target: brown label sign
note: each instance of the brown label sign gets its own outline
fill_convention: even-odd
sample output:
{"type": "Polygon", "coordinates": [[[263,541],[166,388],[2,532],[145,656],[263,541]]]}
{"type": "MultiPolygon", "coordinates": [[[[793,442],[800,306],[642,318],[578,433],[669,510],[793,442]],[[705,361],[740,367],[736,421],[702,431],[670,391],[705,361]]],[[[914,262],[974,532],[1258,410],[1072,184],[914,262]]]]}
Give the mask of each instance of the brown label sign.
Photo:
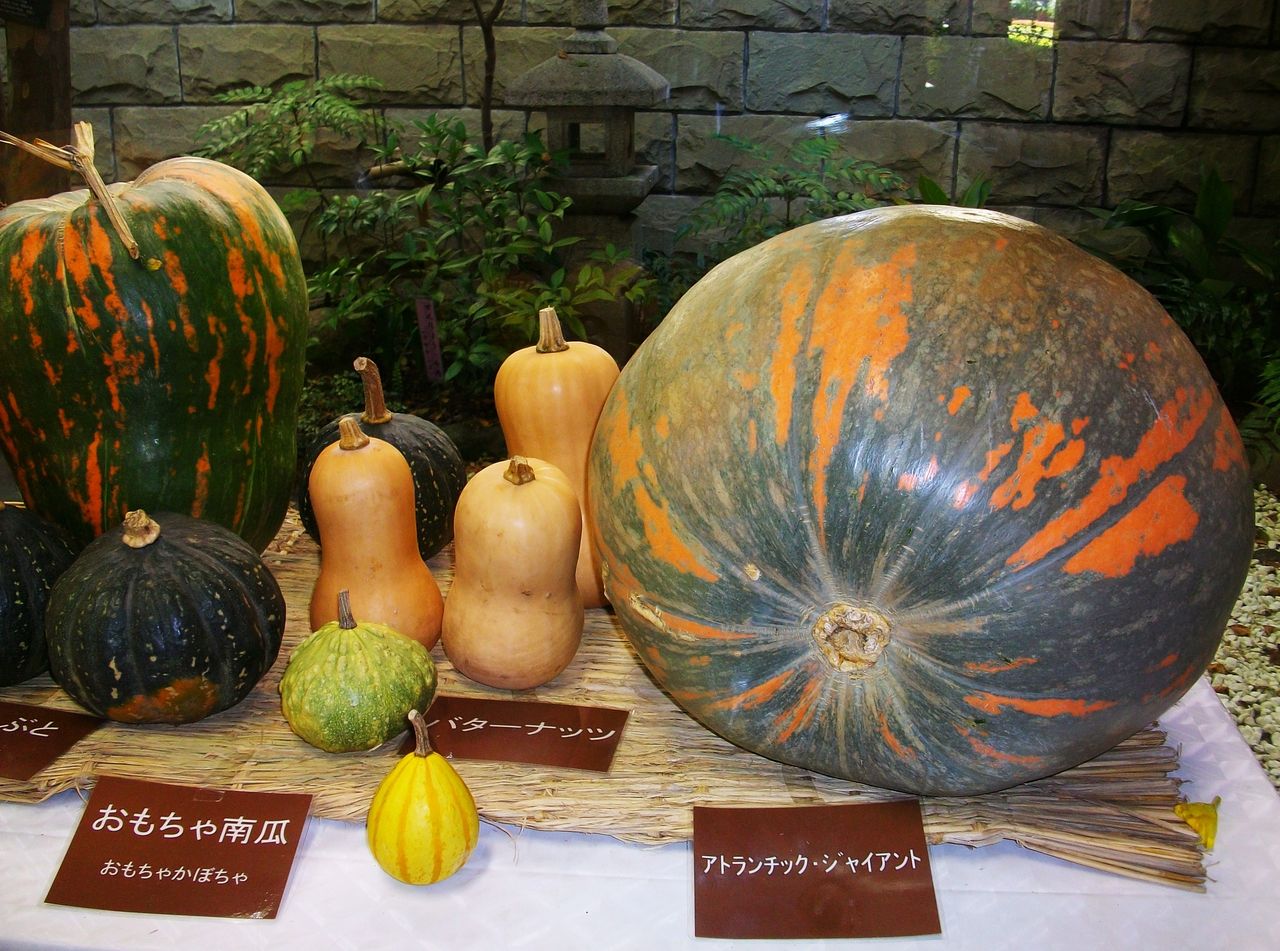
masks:
{"type": "Polygon", "coordinates": [[[693,858],[695,865],[695,936],[722,938],[826,938],[910,936],[941,933],[919,802],[909,801],[802,807],[694,807],[693,858]]]}
{"type": "Polygon", "coordinates": [[[0,777],[26,782],[88,735],[103,725],[104,720],[84,714],[4,701],[0,701],[0,777]]]}
{"type": "Polygon", "coordinates": [[[140,913],[249,918],[275,918],[310,808],[311,795],[233,791],[104,776],[98,778],[81,820],[46,899],[47,903],[140,913]]]}
{"type": "MultiPolygon", "coordinates": [[[[430,740],[434,748],[443,755],[466,759],[476,759],[544,765],[607,772],[610,766],[628,716],[626,710],[565,704],[452,696],[438,696],[426,715],[430,740]]],[[[405,753],[412,745],[411,739],[400,751],[405,753]]]]}

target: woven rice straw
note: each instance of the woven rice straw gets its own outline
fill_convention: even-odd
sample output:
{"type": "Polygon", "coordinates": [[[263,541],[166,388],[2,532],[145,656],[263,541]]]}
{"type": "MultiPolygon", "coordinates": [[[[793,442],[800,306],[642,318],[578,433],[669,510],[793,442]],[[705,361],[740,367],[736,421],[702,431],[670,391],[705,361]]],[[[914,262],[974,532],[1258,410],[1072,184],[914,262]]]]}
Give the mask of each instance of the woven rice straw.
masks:
{"type": "MultiPolygon", "coordinates": [[[[436,648],[442,694],[542,700],[621,708],[632,712],[609,774],[479,761],[456,761],[485,819],[516,827],[603,834],[638,843],[662,844],[691,838],[693,805],[783,805],[878,801],[902,796],[776,763],[732,746],[687,717],[649,678],[607,611],[590,609],[581,650],[569,669],[549,685],[517,694],[478,686],[458,675],[436,648]]],[[[292,512],[264,558],[276,574],[288,603],[288,621],[280,659],[246,700],[234,708],[197,723],[180,726],[107,724],[27,784],[0,779],[0,800],[36,802],[65,789],[88,787],[96,773],[238,789],[313,793],[315,815],[361,822],[377,785],[398,755],[398,740],[368,753],[326,754],[293,735],[281,715],[277,686],[291,649],[308,633],[307,610],[319,552],[292,512]]],[[[929,842],[983,846],[1004,840],[1078,864],[1194,890],[1204,890],[1205,873],[1198,837],[1172,810],[1179,801],[1176,754],[1159,731],[1147,729],[1094,760],[1050,778],[981,797],[923,799],[924,828],[929,842]]],[[[76,710],[76,706],[47,676],[0,692],[3,699],[76,710]]],[[[451,570],[447,552],[431,562],[446,592],[451,570]]]]}

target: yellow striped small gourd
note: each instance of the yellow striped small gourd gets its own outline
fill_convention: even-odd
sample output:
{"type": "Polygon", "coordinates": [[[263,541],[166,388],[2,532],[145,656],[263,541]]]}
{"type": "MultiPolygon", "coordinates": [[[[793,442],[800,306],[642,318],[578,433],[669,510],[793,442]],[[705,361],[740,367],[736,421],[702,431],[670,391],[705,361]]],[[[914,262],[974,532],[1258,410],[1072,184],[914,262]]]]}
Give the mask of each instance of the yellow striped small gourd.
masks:
{"type": "Polygon", "coordinates": [[[446,759],[430,747],[426,724],[416,709],[408,714],[415,733],[416,748],[401,759],[381,782],[372,799],[367,818],[367,842],[380,867],[396,879],[409,884],[432,884],[453,875],[467,860],[478,842],[479,816],[469,788],[446,759]]]}

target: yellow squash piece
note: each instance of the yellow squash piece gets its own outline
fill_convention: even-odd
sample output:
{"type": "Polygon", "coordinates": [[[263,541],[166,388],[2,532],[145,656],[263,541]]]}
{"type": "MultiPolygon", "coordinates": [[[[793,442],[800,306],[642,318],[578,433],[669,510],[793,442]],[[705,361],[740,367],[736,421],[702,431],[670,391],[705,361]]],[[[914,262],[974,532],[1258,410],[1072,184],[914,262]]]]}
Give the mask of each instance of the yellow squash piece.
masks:
{"type": "Polygon", "coordinates": [[[378,864],[391,876],[408,884],[432,884],[453,875],[467,860],[478,842],[479,816],[468,787],[445,758],[430,748],[425,721],[416,710],[409,713],[417,747],[398,762],[380,784],[373,797],[367,817],[367,842],[378,864]]]}
{"type": "Polygon", "coordinates": [[[1221,802],[1221,796],[1216,796],[1211,803],[1197,802],[1178,803],[1174,808],[1175,814],[1186,822],[1188,826],[1200,836],[1201,843],[1206,850],[1212,850],[1215,842],[1218,820],[1218,808],[1221,802]]]}

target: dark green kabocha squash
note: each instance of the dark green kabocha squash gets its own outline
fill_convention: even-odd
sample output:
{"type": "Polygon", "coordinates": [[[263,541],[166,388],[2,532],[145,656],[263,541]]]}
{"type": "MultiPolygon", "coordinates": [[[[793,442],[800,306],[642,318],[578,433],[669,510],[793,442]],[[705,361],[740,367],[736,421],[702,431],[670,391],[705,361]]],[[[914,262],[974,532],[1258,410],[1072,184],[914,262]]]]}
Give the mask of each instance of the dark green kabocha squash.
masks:
{"type": "Polygon", "coordinates": [[[0,501],[0,687],[23,682],[48,670],[48,661],[44,630],[45,608],[52,585],[74,560],[75,549],[63,532],[26,509],[0,501]]]}
{"type": "Polygon", "coordinates": [[[74,700],[95,714],[123,722],[192,722],[233,706],[246,696],[278,656],[285,623],[285,603],[277,581],[255,551],[236,534],[214,523],[172,513],[148,514],[138,509],[127,514],[123,525],[91,542],[54,586],[47,607],[46,630],[52,676],[74,700]]]}
{"type": "MultiPolygon", "coordinates": [[[[358,421],[366,435],[384,440],[397,448],[408,461],[413,478],[419,550],[424,560],[439,552],[453,539],[453,510],[466,481],[465,466],[457,447],[445,432],[427,420],[412,414],[390,412],[386,407],[379,371],[372,360],[362,356],[354,361],[354,368],[360,373],[364,387],[365,408],[358,421]]],[[[338,420],[333,420],[320,431],[311,444],[301,469],[299,487],[299,512],[305,528],[314,539],[323,544],[308,493],[309,476],[316,459],[323,450],[338,439],[338,420]]]]}

